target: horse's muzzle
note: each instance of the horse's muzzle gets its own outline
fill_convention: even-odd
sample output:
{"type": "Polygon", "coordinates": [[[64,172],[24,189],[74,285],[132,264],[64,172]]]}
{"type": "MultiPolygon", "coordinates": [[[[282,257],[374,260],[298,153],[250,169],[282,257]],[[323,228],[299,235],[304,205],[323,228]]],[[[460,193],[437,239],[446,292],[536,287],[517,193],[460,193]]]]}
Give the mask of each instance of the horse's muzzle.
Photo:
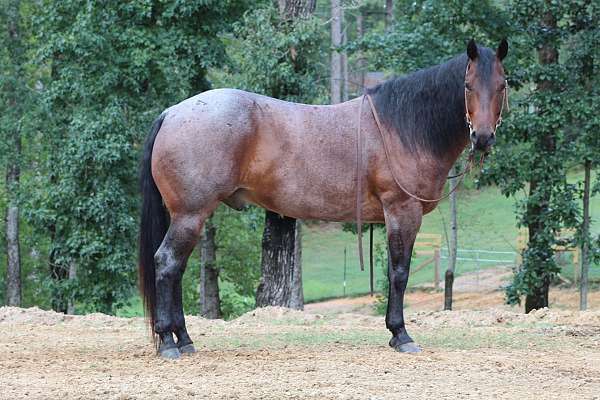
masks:
{"type": "Polygon", "coordinates": [[[474,149],[482,151],[489,151],[494,144],[496,140],[494,132],[475,132],[475,131],[471,133],[471,141],[474,149]]]}

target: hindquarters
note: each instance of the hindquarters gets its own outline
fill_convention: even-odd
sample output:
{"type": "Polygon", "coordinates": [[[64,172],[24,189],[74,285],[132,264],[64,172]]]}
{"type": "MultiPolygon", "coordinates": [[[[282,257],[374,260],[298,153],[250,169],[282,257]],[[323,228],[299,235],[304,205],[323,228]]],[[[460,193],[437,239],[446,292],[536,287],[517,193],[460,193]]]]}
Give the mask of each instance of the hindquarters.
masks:
{"type": "Polygon", "coordinates": [[[227,199],[238,189],[242,172],[242,161],[253,137],[253,124],[251,116],[251,104],[244,102],[244,98],[235,95],[235,91],[215,90],[200,94],[168,109],[160,132],[156,139],[152,161],[152,172],[165,204],[171,214],[188,214],[215,207],[218,202],[227,199]]]}

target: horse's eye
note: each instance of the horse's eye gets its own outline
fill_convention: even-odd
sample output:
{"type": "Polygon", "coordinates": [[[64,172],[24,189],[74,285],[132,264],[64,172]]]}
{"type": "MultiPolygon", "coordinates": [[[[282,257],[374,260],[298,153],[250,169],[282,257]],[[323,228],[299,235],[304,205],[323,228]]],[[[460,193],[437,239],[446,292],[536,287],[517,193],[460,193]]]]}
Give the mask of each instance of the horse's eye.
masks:
{"type": "Polygon", "coordinates": [[[467,82],[465,82],[465,88],[467,91],[471,91],[472,90],[472,86],[467,82]]]}

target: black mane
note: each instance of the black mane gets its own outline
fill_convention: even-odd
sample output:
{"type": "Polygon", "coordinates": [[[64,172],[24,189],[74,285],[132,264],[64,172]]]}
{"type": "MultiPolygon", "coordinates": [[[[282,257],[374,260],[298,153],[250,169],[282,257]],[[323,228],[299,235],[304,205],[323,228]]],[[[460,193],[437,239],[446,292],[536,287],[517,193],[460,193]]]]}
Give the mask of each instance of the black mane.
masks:
{"type": "MultiPolygon", "coordinates": [[[[468,58],[465,52],[442,64],[417,71],[404,76],[392,78],[372,88],[367,89],[367,93],[372,96],[376,108],[383,123],[398,134],[404,146],[413,151],[419,148],[424,149],[436,156],[441,156],[461,142],[460,136],[465,137],[469,134],[465,119],[464,90],[464,80],[468,58]]],[[[478,70],[481,79],[486,79],[491,72],[495,54],[489,48],[479,47],[478,70]]]]}

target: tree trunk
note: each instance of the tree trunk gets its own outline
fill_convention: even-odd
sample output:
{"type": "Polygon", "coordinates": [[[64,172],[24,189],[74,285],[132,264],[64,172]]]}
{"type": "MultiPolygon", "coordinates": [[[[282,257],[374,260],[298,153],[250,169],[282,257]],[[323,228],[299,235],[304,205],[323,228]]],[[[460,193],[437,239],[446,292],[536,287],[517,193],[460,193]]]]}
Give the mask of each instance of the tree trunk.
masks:
{"type": "Polygon", "coordinates": [[[341,102],[342,98],[342,54],[336,50],[342,43],[342,27],[343,11],[340,0],[331,0],[331,44],[334,49],[331,54],[331,104],[336,104],[341,102]]]}
{"type": "Polygon", "coordinates": [[[302,251],[301,228],[301,221],[297,219],[295,230],[295,244],[294,265],[292,275],[292,292],[290,302],[290,308],[301,310],[304,310],[304,303],[302,279],[302,251]]]}
{"type": "Polygon", "coordinates": [[[580,299],[580,310],[587,310],[588,285],[588,278],[590,261],[589,254],[589,237],[590,215],[589,207],[590,197],[591,162],[589,159],[584,162],[584,183],[583,206],[583,211],[582,234],[583,238],[581,264],[580,299]]]}
{"type": "MultiPolygon", "coordinates": [[[[548,299],[550,280],[548,276],[541,270],[542,281],[534,284],[534,288],[530,288],[531,293],[526,296],[525,307],[525,312],[528,313],[533,310],[548,307],[549,303],[548,299]]],[[[533,222],[528,225],[529,239],[528,247],[536,247],[534,242],[538,234],[543,232],[543,227],[541,222],[533,222]]],[[[536,221],[540,220],[539,216],[542,214],[542,209],[543,205],[539,204],[530,204],[528,207],[528,214],[537,216],[536,221]]],[[[530,182],[529,196],[533,196],[538,187],[538,183],[535,179],[530,182]]],[[[547,200],[543,202],[547,205],[547,200]]]]}
{"type": "MultiPolygon", "coordinates": [[[[546,271],[540,271],[541,282],[537,282],[526,297],[525,308],[526,313],[538,308],[548,307],[549,303],[548,298],[550,282],[550,278],[546,271]]],[[[533,221],[528,225],[529,235],[529,247],[533,244],[536,239],[537,235],[543,233],[544,229],[544,223],[541,217],[544,208],[548,206],[550,199],[547,191],[537,204],[528,204],[529,221],[533,221]]],[[[538,53],[539,63],[542,65],[554,64],[558,63],[558,49],[548,40],[538,48],[538,53]]],[[[552,32],[556,29],[557,25],[556,19],[552,13],[549,11],[542,16],[542,26],[547,32],[552,32]]],[[[549,131],[544,136],[541,144],[545,152],[550,153],[555,152],[555,144],[553,132],[549,131]]],[[[530,183],[530,194],[531,198],[536,198],[536,190],[544,190],[545,182],[539,182],[534,178],[530,183]]],[[[543,79],[537,83],[537,90],[542,91],[552,91],[555,83],[547,79],[543,79]]]]}
{"type": "Polygon", "coordinates": [[[19,207],[15,199],[8,207],[6,214],[6,229],[7,251],[7,274],[6,289],[7,305],[21,307],[21,294],[22,290],[21,277],[20,252],[19,241],[19,207]]]}
{"type": "Polygon", "coordinates": [[[205,318],[212,319],[218,319],[222,317],[220,305],[219,288],[218,283],[219,271],[216,265],[216,244],[215,240],[216,234],[216,228],[213,223],[212,217],[206,220],[203,234],[198,244],[201,262],[200,271],[200,293],[199,300],[200,315],[205,318]]]}
{"type": "MultiPolygon", "coordinates": [[[[77,278],[77,268],[76,264],[73,260],[69,267],[68,278],[71,282],[77,278]]],[[[74,315],[75,313],[75,308],[74,299],[72,295],[71,295],[68,301],[67,308],[67,314],[74,315]]]]}
{"type": "MultiPolygon", "coordinates": [[[[342,101],[347,101],[349,98],[349,80],[348,61],[347,52],[343,50],[342,55],[342,101]]],[[[342,37],[342,45],[346,46],[347,42],[347,34],[344,29],[342,37]]]]}
{"type": "MultiPolygon", "coordinates": [[[[56,258],[55,250],[51,250],[49,257],[50,278],[54,280],[56,285],[51,294],[51,306],[54,311],[61,313],[68,313],[68,301],[65,297],[65,292],[59,289],[60,282],[68,278],[68,269],[56,262],[57,256],[56,258]]],[[[51,226],[51,236],[52,242],[55,235],[54,226],[51,226]]]]}
{"type": "MultiPolygon", "coordinates": [[[[19,236],[19,221],[20,209],[19,198],[20,176],[21,142],[20,126],[17,122],[12,128],[12,136],[9,140],[10,154],[7,161],[6,186],[8,201],[6,215],[7,266],[6,294],[8,306],[21,306],[22,294],[20,247],[19,236]]],[[[8,35],[10,39],[9,52],[13,63],[19,63],[20,34],[19,30],[20,16],[20,1],[11,1],[8,10],[8,35]]],[[[19,108],[16,88],[12,87],[12,97],[8,101],[10,109],[14,112],[19,108]]],[[[20,68],[15,68],[16,75],[20,68]]],[[[19,75],[14,79],[22,79],[19,75]]]]}
{"type": "Polygon", "coordinates": [[[281,306],[299,309],[303,309],[303,300],[301,284],[300,261],[301,256],[300,245],[300,225],[294,218],[284,217],[270,211],[266,211],[262,247],[261,277],[256,296],[256,307],[273,306],[281,306]]]}
{"type": "Polygon", "coordinates": [[[389,30],[393,23],[393,0],[386,0],[385,21],[385,28],[387,32],[389,30]]]}
{"type": "MultiPolygon", "coordinates": [[[[365,69],[366,61],[362,52],[359,51],[358,56],[357,64],[358,76],[358,82],[360,86],[359,93],[361,93],[364,91],[365,81],[365,69]]],[[[358,40],[362,39],[364,35],[364,18],[362,9],[359,8],[356,18],[357,34],[358,40]]]]}
{"type": "MultiPolygon", "coordinates": [[[[457,256],[458,236],[457,213],[457,194],[455,190],[456,186],[458,183],[458,178],[452,178],[450,181],[450,187],[451,193],[449,197],[450,209],[450,235],[448,268],[445,274],[444,303],[444,310],[452,310],[453,282],[457,256]]],[[[453,177],[457,174],[458,169],[455,164],[450,173],[453,177]]]]}
{"type": "Polygon", "coordinates": [[[309,16],[313,13],[316,7],[316,0],[278,0],[277,2],[278,8],[283,19],[307,18],[309,16]]]}

